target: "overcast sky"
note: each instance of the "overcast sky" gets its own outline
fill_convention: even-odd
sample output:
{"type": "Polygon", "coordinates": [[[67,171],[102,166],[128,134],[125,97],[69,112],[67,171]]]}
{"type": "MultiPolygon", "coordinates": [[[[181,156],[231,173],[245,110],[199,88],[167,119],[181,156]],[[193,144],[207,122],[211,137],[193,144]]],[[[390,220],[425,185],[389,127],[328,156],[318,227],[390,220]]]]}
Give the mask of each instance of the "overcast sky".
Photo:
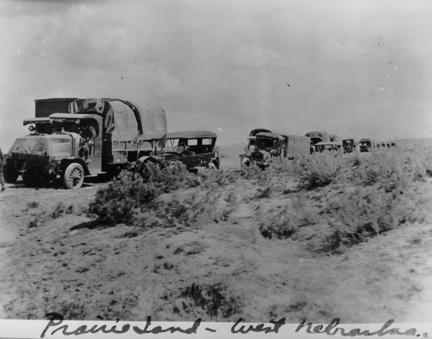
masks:
{"type": "Polygon", "coordinates": [[[7,150],[15,138],[26,133],[21,120],[34,115],[34,99],[52,97],[118,97],[137,102],[159,104],[167,110],[168,130],[209,129],[218,132],[220,145],[243,141],[251,128],[266,127],[295,134],[303,134],[310,130],[323,129],[343,136],[391,138],[432,137],[432,3],[428,1],[377,1],[323,0],[311,1],[225,0],[85,1],[32,1],[0,1],[0,147],[7,150]]]}

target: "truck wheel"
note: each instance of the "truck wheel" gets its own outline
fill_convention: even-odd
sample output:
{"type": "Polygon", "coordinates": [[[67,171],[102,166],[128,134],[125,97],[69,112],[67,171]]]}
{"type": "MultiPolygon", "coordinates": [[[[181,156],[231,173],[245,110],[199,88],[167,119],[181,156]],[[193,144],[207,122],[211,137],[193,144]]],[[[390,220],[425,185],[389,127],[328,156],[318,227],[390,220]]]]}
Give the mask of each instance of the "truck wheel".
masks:
{"type": "Polygon", "coordinates": [[[82,166],[78,163],[75,162],[68,165],[64,173],[64,184],[66,188],[71,189],[79,188],[82,186],[84,179],[84,170],[82,166]]]}

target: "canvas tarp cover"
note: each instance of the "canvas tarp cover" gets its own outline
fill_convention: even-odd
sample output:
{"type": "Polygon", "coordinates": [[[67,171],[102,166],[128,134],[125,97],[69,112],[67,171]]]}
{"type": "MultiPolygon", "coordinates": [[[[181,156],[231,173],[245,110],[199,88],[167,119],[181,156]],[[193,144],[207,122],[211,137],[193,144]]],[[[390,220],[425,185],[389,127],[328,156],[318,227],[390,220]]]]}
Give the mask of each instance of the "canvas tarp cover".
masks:
{"type": "Polygon", "coordinates": [[[291,135],[287,135],[287,150],[288,156],[298,157],[301,156],[305,156],[310,154],[310,138],[302,136],[291,135]]]}
{"type": "Polygon", "coordinates": [[[137,139],[144,140],[157,140],[165,137],[167,129],[166,116],[164,110],[160,107],[150,107],[140,108],[126,101],[114,99],[79,99],[70,104],[70,112],[96,112],[104,115],[104,128],[106,133],[112,135],[112,141],[129,141],[137,139]]]}
{"type": "Polygon", "coordinates": [[[166,114],[162,107],[158,106],[145,106],[141,105],[137,106],[141,119],[143,131],[142,135],[142,139],[147,140],[153,139],[157,140],[165,137],[167,133],[167,125],[166,114]]]}

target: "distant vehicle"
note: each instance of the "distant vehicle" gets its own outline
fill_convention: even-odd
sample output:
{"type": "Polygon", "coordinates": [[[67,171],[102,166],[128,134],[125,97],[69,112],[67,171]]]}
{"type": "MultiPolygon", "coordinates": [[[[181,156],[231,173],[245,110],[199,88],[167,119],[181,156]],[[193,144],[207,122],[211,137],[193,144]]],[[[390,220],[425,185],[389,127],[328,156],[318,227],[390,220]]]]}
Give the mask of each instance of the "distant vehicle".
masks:
{"type": "Polygon", "coordinates": [[[245,153],[240,155],[241,161],[241,166],[247,166],[254,164],[262,168],[268,167],[274,158],[282,159],[283,158],[293,159],[297,157],[305,156],[310,154],[310,138],[302,136],[291,135],[279,133],[275,133],[268,130],[263,131],[259,129],[255,129],[249,133],[248,144],[245,150],[245,153]]]}
{"type": "Polygon", "coordinates": [[[29,125],[30,135],[16,139],[8,154],[5,170],[5,176],[8,182],[15,182],[20,174],[27,185],[58,181],[62,182],[66,188],[78,188],[82,186],[85,176],[93,176],[104,173],[115,174],[122,169],[132,166],[141,158],[146,157],[154,153],[163,146],[163,142],[166,135],[166,118],[165,111],[160,107],[147,107],[143,111],[130,102],[119,99],[103,98],[105,99],[77,99],[69,103],[69,113],[53,113],[46,117],[42,117],[24,120],[24,125],[29,125]]]}
{"type": "Polygon", "coordinates": [[[356,150],[356,146],[357,144],[355,140],[351,138],[347,138],[349,139],[343,139],[342,142],[343,151],[346,153],[351,153],[355,151],[356,150]]]}
{"type": "Polygon", "coordinates": [[[341,149],[342,148],[342,144],[339,142],[333,142],[329,141],[327,142],[320,142],[315,145],[316,146],[316,150],[317,152],[332,151],[337,151],[341,149]]]}
{"type": "Polygon", "coordinates": [[[210,131],[179,131],[167,133],[165,146],[162,152],[141,159],[141,168],[147,162],[157,162],[164,166],[175,161],[179,161],[183,163],[188,170],[194,171],[201,167],[219,169],[220,165],[220,162],[218,150],[216,146],[217,134],[210,131]]]}
{"type": "Polygon", "coordinates": [[[376,143],[373,139],[369,138],[362,138],[359,140],[359,144],[360,152],[369,152],[374,148],[376,147],[376,143]]]}
{"type": "Polygon", "coordinates": [[[311,144],[310,148],[310,152],[312,153],[317,150],[315,145],[320,142],[328,142],[333,140],[331,140],[331,136],[328,132],[324,131],[313,131],[306,133],[305,136],[310,138],[310,144],[311,144]]]}

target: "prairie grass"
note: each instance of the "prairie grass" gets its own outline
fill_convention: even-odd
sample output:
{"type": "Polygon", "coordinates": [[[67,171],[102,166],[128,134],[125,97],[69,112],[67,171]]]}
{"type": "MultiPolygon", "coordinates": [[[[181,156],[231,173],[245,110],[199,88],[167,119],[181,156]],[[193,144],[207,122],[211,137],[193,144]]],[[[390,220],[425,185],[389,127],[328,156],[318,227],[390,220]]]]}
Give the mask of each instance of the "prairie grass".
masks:
{"type": "Polygon", "coordinates": [[[317,235],[311,237],[310,242],[299,236],[308,247],[316,251],[333,252],[337,253],[348,247],[398,227],[406,223],[418,223],[428,221],[427,205],[431,203],[430,195],[421,191],[422,184],[429,177],[432,164],[431,152],[427,150],[413,152],[398,149],[376,151],[369,154],[353,154],[347,155],[327,153],[313,155],[308,158],[282,166],[277,165],[275,170],[279,171],[285,167],[297,178],[298,190],[290,194],[300,200],[296,208],[288,208],[277,215],[267,219],[260,226],[261,233],[268,238],[288,238],[299,232],[304,232],[304,225],[314,225],[317,235]],[[328,227],[317,228],[318,224],[324,224],[328,227]],[[309,191],[308,196],[303,195],[304,190],[309,191]]]}
{"type": "Polygon", "coordinates": [[[238,170],[203,171],[198,174],[190,174],[183,165],[179,164],[162,169],[150,164],[145,179],[134,173],[122,173],[120,177],[98,191],[95,200],[90,204],[89,213],[112,224],[124,223],[148,227],[199,227],[201,223],[213,221],[238,222],[238,218],[231,220],[231,216],[242,202],[247,204],[274,199],[282,201],[284,205],[280,210],[270,212],[262,217],[255,211],[254,219],[261,234],[268,239],[292,238],[302,242],[311,250],[337,253],[353,245],[398,227],[406,223],[421,222],[428,218],[423,208],[431,200],[424,194],[418,194],[419,187],[432,173],[432,152],[425,150],[380,150],[367,154],[322,153],[294,161],[275,162],[265,171],[254,167],[238,170]],[[253,194],[237,193],[246,183],[255,187],[253,194]],[[181,194],[167,195],[162,201],[158,197],[171,192],[187,192],[181,194]]]}
{"type": "Polygon", "coordinates": [[[143,320],[148,314],[159,320],[193,320],[198,317],[210,321],[236,321],[239,317],[259,321],[284,317],[293,322],[306,318],[316,321],[327,320],[342,315],[349,320],[373,321],[377,319],[377,306],[387,318],[390,311],[399,312],[410,302],[418,275],[412,273],[427,248],[432,201],[432,153],[425,149],[398,149],[365,154],[315,154],[308,158],[274,163],[266,171],[255,168],[190,173],[180,164],[161,169],[150,164],[145,179],[134,173],[122,173],[119,178],[101,187],[90,204],[88,214],[103,221],[98,228],[70,229],[69,213],[78,214],[80,204],[58,203],[44,212],[32,201],[22,208],[28,213],[30,231],[19,240],[20,253],[14,260],[16,267],[9,283],[14,286],[19,279],[26,282],[19,297],[6,306],[12,317],[41,318],[47,312],[56,311],[71,319],[124,319],[143,320]]]}

